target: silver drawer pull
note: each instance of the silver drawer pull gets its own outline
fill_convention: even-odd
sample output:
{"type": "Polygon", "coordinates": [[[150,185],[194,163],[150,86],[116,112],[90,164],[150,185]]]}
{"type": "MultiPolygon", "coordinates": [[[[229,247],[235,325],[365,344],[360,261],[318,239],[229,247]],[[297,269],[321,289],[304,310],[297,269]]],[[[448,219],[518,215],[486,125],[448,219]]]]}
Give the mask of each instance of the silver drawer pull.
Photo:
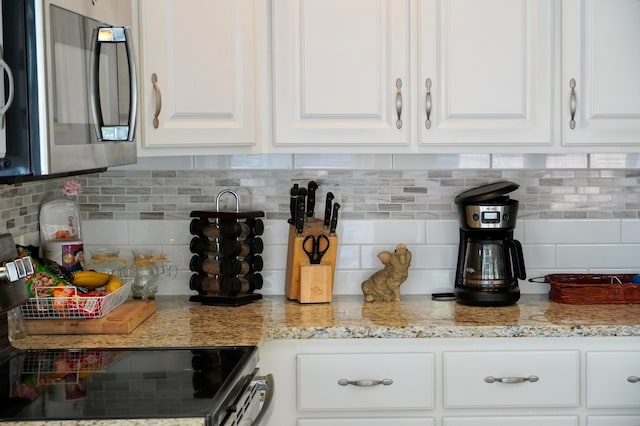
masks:
{"type": "Polygon", "coordinates": [[[636,376],[629,376],[627,379],[628,382],[632,383],[636,383],[640,382],[640,378],[636,376]]]}
{"type": "Polygon", "coordinates": [[[528,377],[506,377],[498,378],[491,376],[485,377],[484,381],[487,383],[493,383],[497,382],[509,384],[515,383],[530,382],[536,382],[540,379],[536,376],[532,375],[528,377]]]}
{"type": "Polygon", "coordinates": [[[385,378],[381,380],[355,380],[341,379],[337,381],[340,386],[355,385],[353,386],[369,387],[373,386],[382,385],[387,386],[393,383],[392,379],[385,378]]]}

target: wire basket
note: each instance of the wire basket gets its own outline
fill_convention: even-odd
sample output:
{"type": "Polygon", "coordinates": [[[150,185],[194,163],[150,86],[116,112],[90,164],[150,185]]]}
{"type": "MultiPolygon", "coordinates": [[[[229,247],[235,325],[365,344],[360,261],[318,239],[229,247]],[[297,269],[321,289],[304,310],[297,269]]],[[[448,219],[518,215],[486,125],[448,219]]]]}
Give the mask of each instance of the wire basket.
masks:
{"type": "Polygon", "coordinates": [[[570,304],[635,304],[640,303],[640,284],[630,282],[637,274],[551,274],[543,277],[531,278],[529,282],[550,283],[549,299],[555,302],[570,304]]]}
{"type": "Polygon", "coordinates": [[[118,289],[103,296],[84,296],[80,294],[75,286],[57,287],[51,288],[52,293],[54,289],[65,289],[67,294],[63,295],[42,297],[38,296],[29,298],[27,302],[21,306],[22,314],[25,319],[83,319],[100,318],[106,315],[127,300],[130,294],[133,278],[122,278],[123,285],[118,289]]]}

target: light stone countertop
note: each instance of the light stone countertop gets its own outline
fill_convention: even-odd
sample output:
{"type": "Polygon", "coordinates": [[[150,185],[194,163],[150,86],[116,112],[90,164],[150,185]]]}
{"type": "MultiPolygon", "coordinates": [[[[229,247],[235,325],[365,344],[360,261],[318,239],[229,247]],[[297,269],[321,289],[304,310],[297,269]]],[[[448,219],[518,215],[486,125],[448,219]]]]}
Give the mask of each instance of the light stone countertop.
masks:
{"type": "Polygon", "coordinates": [[[156,312],[128,335],[32,335],[13,343],[16,347],[24,349],[55,348],[136,347],[177,347],[257,345],[264,341],[279,339],[336,338],[405,338],[462,337],[573,337],[606,336],[640,336],[640,305],[574,305],[549,302],[546,295],[523,295],[517,305],[506,307],[472,307],[460,305],[452,301],[431,301],[428,295],[405,295],[400,302],[364,302],[362,296],[335,296],[332,303],[318,304],[303,304],[287,300],[282,296],[266,296],[261,300],[239,307],[207,306],[188,301],[186,296],[164,296],[158,298],[156,312]]]}
{"type": "MultiPolygon", "coordinates": [[[[282,296],[269,296],[241,307],[223,307],[207,306],[188,301],[188,297],[169,296],[159,297],[157,301],[158,311],[128,335],[53,335],[33,335],[14,342],[15,346],[24,349],[53,348],[130,347],[168,347],[228,345],[258,345],[264,341],[279,339],[342,338],[525,337],[563,337],[640,336],[640,305],[572,305],[549,302],[546,295],[523,295],[517,306],[489,308],[461,306],[452,301],[431,301],[429,296],[412,296],[404,296],[400,302],[385,302],[364,303],[362,296],[336,296],[331,303],[306,305],[287,300],[282,296]]],[[[149,420],[102,420],[95,421],[16,422],[11,424],[18,426],[133,426],[148,424],[149,420]]],[[[202,419],[154,419],[152,423],[167,426],[193,426],[202,424],[202,419]]]]}

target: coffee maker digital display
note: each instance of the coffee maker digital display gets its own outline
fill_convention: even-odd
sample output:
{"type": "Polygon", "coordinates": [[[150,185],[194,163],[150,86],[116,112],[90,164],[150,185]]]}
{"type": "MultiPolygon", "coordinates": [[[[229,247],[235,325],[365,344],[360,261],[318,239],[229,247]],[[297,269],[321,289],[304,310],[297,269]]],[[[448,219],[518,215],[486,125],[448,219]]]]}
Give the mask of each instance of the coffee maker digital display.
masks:
{"type": "Polygon", "coordinates": [[[521,243],[513,238],[518,208],[518,201],[509,198],[507,194],[519,188],[518,184],[506,180],[470,189],[458,195],[455,200],[460,217],[460,241],[457,264],[454,293],[457,302],[465,305],[482,306],[503,306],[516,304],[520,297],[518,279],[527,279],[521,243]]]}

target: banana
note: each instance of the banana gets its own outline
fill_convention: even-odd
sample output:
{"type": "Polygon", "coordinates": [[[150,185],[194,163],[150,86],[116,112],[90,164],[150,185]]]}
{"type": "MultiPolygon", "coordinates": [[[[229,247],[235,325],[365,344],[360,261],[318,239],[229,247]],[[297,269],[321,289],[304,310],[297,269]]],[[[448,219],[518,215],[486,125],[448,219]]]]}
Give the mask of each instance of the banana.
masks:
{"type": "Polygon", "coordinates": [[[107,283],[105,288],[107,292],[113,292],[117,290],[122,286],[122,282],[120,278],[116,275],[111,275],[107,283]]]}
{"type": "Polygon", "coordinates": [[[79,271],[73,274],[72,281],[74,285],[91,289],[101,287],[107,284],[111,276],[110,274],[100,272],[92,271],[79,271]]]}

